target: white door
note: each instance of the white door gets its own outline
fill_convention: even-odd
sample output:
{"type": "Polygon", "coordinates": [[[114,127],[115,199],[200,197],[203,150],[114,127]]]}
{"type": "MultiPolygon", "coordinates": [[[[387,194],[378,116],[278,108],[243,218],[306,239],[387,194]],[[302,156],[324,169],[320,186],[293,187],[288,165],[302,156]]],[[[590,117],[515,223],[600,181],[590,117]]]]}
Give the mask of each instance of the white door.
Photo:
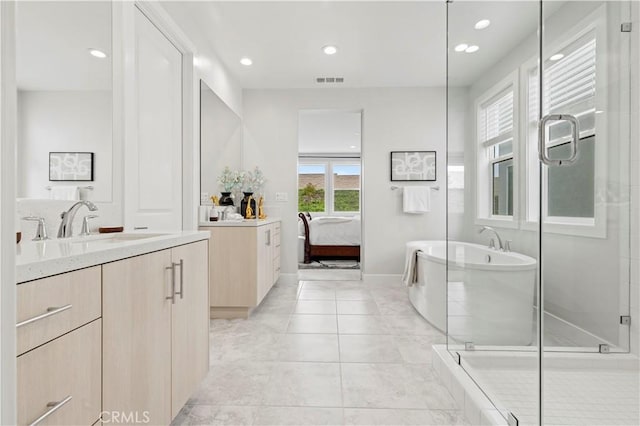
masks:
{"type": "Polygon", "coordinates": [[[126,222],[128,227],[145,228],[152,230],[180,230],[182,225],[182,55],[178,50],[149,20],[141,11],[136,8],[135,31],[135,84],[137,124],[136,138],[125,146],[125,168],[126,222]]]}

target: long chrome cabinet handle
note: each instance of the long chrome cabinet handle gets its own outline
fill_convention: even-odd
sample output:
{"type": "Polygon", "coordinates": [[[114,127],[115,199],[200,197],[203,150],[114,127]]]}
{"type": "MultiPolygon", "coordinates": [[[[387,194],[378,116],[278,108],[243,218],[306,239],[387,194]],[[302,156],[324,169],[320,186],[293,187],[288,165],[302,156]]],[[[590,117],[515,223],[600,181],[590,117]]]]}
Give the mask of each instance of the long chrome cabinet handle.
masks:
{"type": "Polygon", "coordinates": [[[72,308],[72,304],[68,304],[60,307],[51,307],[47,308],[47,312],[32,318],[23,321],[16,324],[17,329],[18,328],[46,318],[57,314],[72,308]]]}
{"type": "Polygon", "coordinates": [[[70,395],[58,402],[51,402],[47,404],[47,407],[51,407],[51,408],[31,423],[29,426],[36,426],[44,420],[62,407],[70,401],[72,400],[72,396],[70,395]]]}
{"type": "Polygon", "coordinates": [[[173,263],[174,268],[177,266],[181,267],[180,268],[180,290],[179,292],[175,292],[175,294],[180,295],[180,299],[183,299],[184,295],[184,260],[182,259],[181,258],[179,263],[173,263]]]}
{"type": "Polygon", "coordinates": [[[175,291],[176,287],[175,278],[175,266],[176,264],[172,262],[172,266],[164,268],[167,270],[171,270],[171,295],[166,297],[167,300],[171,300],[173,305],[174,303],[175,305],[175,291]]]}
{"type": "Polygon", "coordinates": [[[558,166],[571,165],[577,160],[578,156],[579,124],[578,120],[575,116],[567,114],[550,114],[543,117],[540,121],[538,131],[538,152],[540,161],[548,166],[558,166]],[[565,159],[550,159],[548,156],[548,151],[546,145],[546,135],[547,123],[551,121],[568,121],[572,127],[572,139],[570,142],[571,153],[569,158],[565,159]]]}

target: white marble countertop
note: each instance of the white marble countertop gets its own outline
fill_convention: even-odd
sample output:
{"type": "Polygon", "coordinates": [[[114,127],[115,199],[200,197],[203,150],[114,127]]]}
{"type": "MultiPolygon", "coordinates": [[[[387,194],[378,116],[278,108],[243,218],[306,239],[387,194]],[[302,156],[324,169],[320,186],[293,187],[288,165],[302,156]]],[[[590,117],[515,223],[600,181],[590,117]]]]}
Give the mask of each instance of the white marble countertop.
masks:
{"type": "Polygon", "coordinates": [[[211,234],[207,231],[185,231],[174,233],[165,233],[135,232],[104,234],[63,239],[53,239],[35,242],[23,239],[16,247],[16,273],[17,283],[25,282],[92,266],[98,265],[194,242],[208,239],[211,234]]]}
{"type": "Polygon", "coordinates": [[[224,221],[206,222],[200,222],[198,227],[257,227],[281,221],[281,219],[276,217],[268,217],[265,219],[245,219],[241,221],[228,220],[224,221]]]}

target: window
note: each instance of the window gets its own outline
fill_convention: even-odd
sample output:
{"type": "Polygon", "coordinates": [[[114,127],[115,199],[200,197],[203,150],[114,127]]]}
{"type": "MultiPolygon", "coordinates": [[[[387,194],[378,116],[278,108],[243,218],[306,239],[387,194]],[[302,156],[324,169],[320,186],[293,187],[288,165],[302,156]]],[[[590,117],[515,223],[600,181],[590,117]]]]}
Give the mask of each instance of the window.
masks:
{"type": "Polygon", "coordinates": [[[298,210],[305,212],[325,212],[325,194],[327,165],[320,163],[318,164],[299,164],[298,169],[298,210]]]}
{"type": "Polygon", "coordinates": [[[360,163],[344,163],[340,164],[332,163],[333,179],[333,208],[334,212],[360,212],[360,163]]]}
{"type": "Polygon", "coordinates": [[[359,159],[350,159],[330,158],[320,159],[300,158],[298,169],[298,211],[321,213],[332,215],[339,214],[353,214],[360,212],[360,184],[361,168],[359,159]]]}
{"type": "Polygon", "coordinates": [[[515,164],[515,142],[516,128],[515,123],[516,95],[516,72],[502,83],[493,88],[477,102],[477,126],[478,196],[477,205],[479,218],[503,220],[513,220],[516,203],[515,164]]]}
{"type": "MultiPolygon", "coordinates": [[[[596,190],[597,160],[600,156],[596,155],[598,140],[596,133],[597,114],[596,99],[597,57],[596,29],[591,29],[562,46],[558,47],[548,54],[562,57],[554,62],[547,58],[545,64],[543,114],[562,113],[575,115],[579,122],[580,136],[578,144],[579,156],[577,162],[570,166],[545,168],[546,173],[543,177],[543,195],[545,199],[544,218],[546,224],[585,225],[594,226],[596,221],[595,194],[596,190]]],[[[527,221],[536,221],[538,217],[537,133],[539,100],[538,95],[538,66],[530,66],[527,73],[528,95],[527,109],[528,133],[528,198],[527,221]]],[[[550,124],[547,133],[546,144],[550,158],[568,158],[571,127],[568,122],[561,121],[550,124]]]]}

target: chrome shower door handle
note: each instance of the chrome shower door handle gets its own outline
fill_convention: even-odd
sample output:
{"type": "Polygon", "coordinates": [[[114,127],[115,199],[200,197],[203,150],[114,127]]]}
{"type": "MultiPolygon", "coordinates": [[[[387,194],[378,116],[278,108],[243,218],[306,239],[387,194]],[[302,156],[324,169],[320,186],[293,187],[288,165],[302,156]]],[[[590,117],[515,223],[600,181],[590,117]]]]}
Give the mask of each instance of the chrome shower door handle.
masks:
{"type": "Polygon", "coordinates": [[[550,167],[557,166],[571,165],[577,160],[578,156],[579,124],[578,120],[575,116],[567,114],[548,114],[541,119],[539,123],[538,134],[538,148],[539,160],[544,164],[550,167]],[[550,159],[548,156],[548,151],[546,145],[546,135],[547,123],[552,121],[567,121],[571,124],[572,130],[572,134],[570,144],[570,156],[565,159],[550,159]]]}

